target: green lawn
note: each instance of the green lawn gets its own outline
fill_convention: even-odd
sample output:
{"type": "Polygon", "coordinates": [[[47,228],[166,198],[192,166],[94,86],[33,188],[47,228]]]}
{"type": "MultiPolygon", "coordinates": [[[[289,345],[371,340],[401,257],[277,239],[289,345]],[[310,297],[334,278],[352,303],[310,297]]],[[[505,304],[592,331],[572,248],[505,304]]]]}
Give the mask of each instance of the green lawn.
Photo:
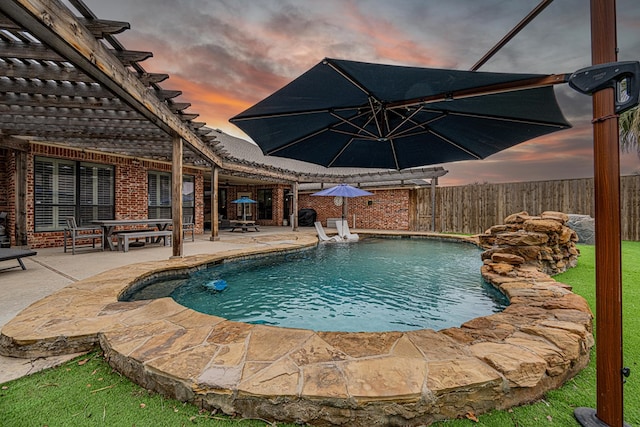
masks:
{"type": "MultiPolygon", "coordinates": [[[[242,420],[200,410],[196,407],[149,393],[115,372],[107,365],[98,351],[59,367],[28,376],[2,385],[0,392],[0,425],[16,427],[27,426],[151,426],[155,427],[192,425],[241,427],[275,425],[261,420],[242,420]]],[[[539,402],[505,411],[497,411],[480,416],[477,422],[465,419],[438,423],[433,426],[459,427],[470,426],[520,427],[548,425],[563,426],[579,426],[572,414],[576,406],[596,407],[595,366],[595,351],[589,366],[560,389],[550,392],[539,402]]],[[[640,356],[640,316],[637,316],[640,297],[640,242],[623,242],[623,308],[625,365],[631,368],[632,374],[625,386],[625,420],[632,426],[640,425],[640,384],[637,379],[640,356]]],[[[572,285],[575,292],[585,297],[595,313],[594,246],[580,246],[581,254],[578,267],[555,278],[559,281],[572,285]]],[[[294,425],[277,423],[278,426],[294,425]]]]}

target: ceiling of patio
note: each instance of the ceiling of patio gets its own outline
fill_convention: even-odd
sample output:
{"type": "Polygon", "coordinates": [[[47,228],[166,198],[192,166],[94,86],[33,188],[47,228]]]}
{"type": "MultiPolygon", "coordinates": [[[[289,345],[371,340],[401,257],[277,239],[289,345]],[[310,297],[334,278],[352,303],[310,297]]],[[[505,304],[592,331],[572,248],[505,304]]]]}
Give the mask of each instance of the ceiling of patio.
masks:
{"type": "MultiPolygon", "coordinates": [[[[217,164],[227,181],[235,179],[239,182],[335,182],[340,171],[301,165],[256,155],[249,159],[230,155],[230,141],[198,119],[198,113],[189,110],[191,104],[180,99],[181,91],[162,87],[170,75],[148,72],[139,64],[154,55],[150,52],[128,51],[114,36],[130,28],[129,22],[100,20],[79,0],[69,1],[76,10],[72,12],[60,4],[41,0],[4,0],[0,6],[0,146],[23,150],[28,140],[163,161],[171,161],[173,141],[178,136],[184,140],[183,162],[187,165],[207,167],[217,164]],[[126,77],[122,83],[115,80],[119,72],[126,77]],[[74,30],[69,35],[60,30],[69,27],[74,30]],[[83,48],[90,53],[88,59],[82,57],[83,48]],[[29,10],[40,8],[39,15],[29,10]]],[[[347,178],[339,180],[346,182],[374,182],[392,179],[436,178],[447,173],[442,167],[397,172],[361,170],[342,171],[347,178]]]]}

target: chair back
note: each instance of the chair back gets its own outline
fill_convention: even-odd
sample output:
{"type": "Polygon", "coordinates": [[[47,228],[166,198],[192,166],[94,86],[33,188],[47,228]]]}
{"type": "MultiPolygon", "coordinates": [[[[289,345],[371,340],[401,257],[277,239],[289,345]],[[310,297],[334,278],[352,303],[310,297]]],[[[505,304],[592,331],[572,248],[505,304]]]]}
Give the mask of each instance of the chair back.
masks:
{"type": "Polygon", "coordinates": [[[73,230],[77,229],[77,223],[75,217],[66,217],[65,219],[67,226],[68,229],[73,230]]]}
{"type": "Polygon", "coordinates": [[[188,225],[193,224],[193,216],[189,215],[187,215],[183,217],[183,223],[184,225],[188,225]]]}

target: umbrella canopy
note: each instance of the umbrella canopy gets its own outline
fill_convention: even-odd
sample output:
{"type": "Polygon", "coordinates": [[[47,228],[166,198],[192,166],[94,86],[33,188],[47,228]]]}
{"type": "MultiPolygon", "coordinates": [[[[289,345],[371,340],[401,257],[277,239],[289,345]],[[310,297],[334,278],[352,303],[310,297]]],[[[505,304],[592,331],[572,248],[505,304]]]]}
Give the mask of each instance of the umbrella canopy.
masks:
{"type": "Polygon", "coordinates": [[[253,200],[246,196],[242,196],[242,197],[233,201],[232,202],[232,203],[241,204],[248,204],[257,203],[257,201],[253,200]]]}
{"type": "Polygon", "coordinates": [[[472,159],[481,159],[526,140],[569,127],[558,106],[551,82],[547,86],[504,92],[507,88],[540,81],[549,76],[530,74],[493,73],[397,66],[331,59],[325,59],[289,84],[230,120],[252,138],[261,148],[264,154],[295,159],[331,167],[356,167],[398,169],[472,159]],[[484,88],[481,95],[469,96],[477,88],[484,88]]]}
{"type": "Polygon", "coordinates": [[[317,192],[312,194],[312,196],[328,196],[353,197],[358,197],[368,195],[373,195],[373,193],[345,184],[339,184],[339,185],[317,192]]]}
{"type": "Polygon", "coordinates": [[[254,200],[253,200],[246,196],[242,196],[242,197],[231,202],[231,203],[242,204],[243,216],[243,221],[247,220],[246,219],[246,209],[245,211],[246,204],[253,204],[258,203],[254,200]]]}
{"type": "MultiPolygon", "coordinates": [[[[312,196],[329,196],[347,198],[357,197],[369,195],[373,195],[373,193],[345,184],[339,184],[339,185],[323,190],[319,192],[313,193],[312,196]]],[[[343,221],[347,215],[347,204],[345,199],[343,204],[342,202],[342,216],[343,221]]],[[[343,200],[342,198],[337,200],[343,200]]]]}

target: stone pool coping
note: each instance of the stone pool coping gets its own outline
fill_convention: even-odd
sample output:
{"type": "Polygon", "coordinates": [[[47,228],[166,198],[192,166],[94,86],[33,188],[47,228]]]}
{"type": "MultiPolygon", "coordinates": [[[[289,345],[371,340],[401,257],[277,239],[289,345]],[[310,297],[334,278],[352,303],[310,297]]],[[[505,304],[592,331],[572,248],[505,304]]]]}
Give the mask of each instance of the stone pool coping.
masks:
{"type": "MultiPolygon", "coordinates": [[[[482,276],[510,298],[510,304],[503,312],[471,320],[454,329],[374,333],[320,332],[234,322],[190,310],[167,298],[149,301],[119,302],[117,298],[133,284],[160,272],[194,268],[232,258],[301,249],[318,244],[315,236],[290,234],[271,239],[269,247],[237,250],[128,265],[76,282],[31,305],[3,327],[0,337],[0,354],[17,357],[41,357],[90,350],[99,344],[113,367],[144,387],[181,400],[247,417],[325,425],[340,424],[354,426],[391,425],[417,425],[514,406],[540,398],[548,390],[557,388],[587,365],[593,344],[591,312],[584,298],[572,293],[569,287],[530,267],[517,267],[517,274],[500,275],[483,265],[482,276]]],[[[476,241],[468,237],[428,234],[434,238],[476,241]]]]}

